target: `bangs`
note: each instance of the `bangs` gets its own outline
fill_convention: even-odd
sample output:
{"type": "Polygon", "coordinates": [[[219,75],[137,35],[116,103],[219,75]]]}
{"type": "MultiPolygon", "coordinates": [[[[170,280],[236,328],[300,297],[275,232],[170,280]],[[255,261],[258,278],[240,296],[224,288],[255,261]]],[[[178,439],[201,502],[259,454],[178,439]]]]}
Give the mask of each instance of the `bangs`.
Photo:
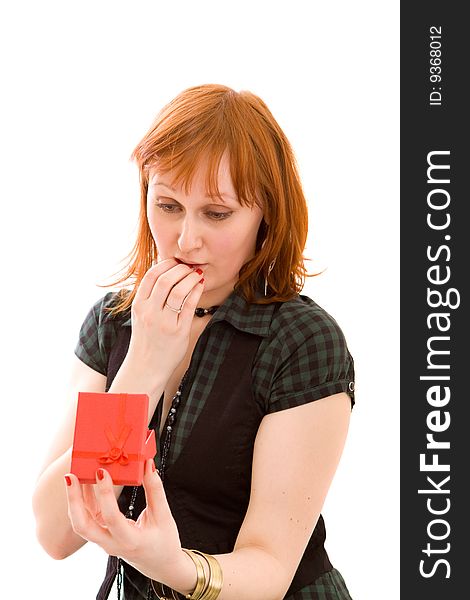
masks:
{"type": "Polygon", "coordinates": [[[148,179],[151,174],[158,173],[167,176],[171,187],[181,186],[186,195],[190,194],[194,177],[199,168],[203,169],[205,180],[204,184],[207,195],[223,201],[222,193],[218,186],[221,160],[227,155],[229,162],[230,174],[238,202],[242,204],[254,204],[248,201],[249,195],[243,192],[234,180],[228,151],[224,148],[213,148],[207,150],[190,153],[186,151],[172,154],[155,157],[155,160],[146,166],[148,179]]]}

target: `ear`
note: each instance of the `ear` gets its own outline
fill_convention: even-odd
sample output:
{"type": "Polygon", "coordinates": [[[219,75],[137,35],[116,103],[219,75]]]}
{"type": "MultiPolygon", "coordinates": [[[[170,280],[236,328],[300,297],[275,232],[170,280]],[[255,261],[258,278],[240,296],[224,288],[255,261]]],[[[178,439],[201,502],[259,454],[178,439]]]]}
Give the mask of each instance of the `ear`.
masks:
{"type": "Polygon", "coordinates": [[[265,217],[263,217],[258,230],[257,239],[256,245],[257,251],[261,251],[263,248],[266,242],[268,229],[268,225],[265,219],[265,217]]]}

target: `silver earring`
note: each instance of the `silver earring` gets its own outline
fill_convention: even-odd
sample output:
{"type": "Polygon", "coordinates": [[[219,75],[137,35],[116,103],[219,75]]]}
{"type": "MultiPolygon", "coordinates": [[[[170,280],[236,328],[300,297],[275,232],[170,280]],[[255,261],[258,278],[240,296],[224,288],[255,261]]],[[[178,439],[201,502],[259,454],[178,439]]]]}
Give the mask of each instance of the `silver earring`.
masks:
{"type": "Polygon", "coordinates": [[[276,263],[276,259],[274,259],[269,265],[267,274],[265,278],[265,282],[264,293],[265,297],[267,296],[267,292],[268,280],[269,275],[274,267],[275,263],[276,263]]]}

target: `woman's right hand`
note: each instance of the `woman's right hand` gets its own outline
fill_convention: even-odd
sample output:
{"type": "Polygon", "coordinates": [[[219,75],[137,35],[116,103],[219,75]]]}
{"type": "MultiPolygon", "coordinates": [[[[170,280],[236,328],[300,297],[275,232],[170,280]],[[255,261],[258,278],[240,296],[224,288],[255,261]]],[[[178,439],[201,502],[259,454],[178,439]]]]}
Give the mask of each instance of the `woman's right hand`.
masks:
{"type": "Polygon", "coordinates": [[[189,346],[191,326],[197,306],[204,288],[204,283],[200,283],[203,276],[200,269],[196,270],[184,264],[180,264],[174,259],[165,259],[151,267],[143,277],[133,301],[131,311],[132,333],[128,352],[123,365],[130,366],[134,372],[141,373],[148,381],[149,374],[158,372],[160,381],[162,377],[167,380],[184,358],[189,346]],[[180,314],[172,310],[166,304],[176,309],[182,308],[180,314]]]}

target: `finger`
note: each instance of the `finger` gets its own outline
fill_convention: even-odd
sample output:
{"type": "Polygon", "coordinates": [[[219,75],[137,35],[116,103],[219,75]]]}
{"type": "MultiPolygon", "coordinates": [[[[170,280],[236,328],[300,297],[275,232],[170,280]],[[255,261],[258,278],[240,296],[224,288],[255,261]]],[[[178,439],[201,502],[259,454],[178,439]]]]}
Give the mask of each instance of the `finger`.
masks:
{"type": "Polygon", "coordinates": [[[144,473],[143,484],[146,499],[147,511],[147,516],[152,523],[162,525],[168,522],[172,524],[174,520],[168,503],[162,481],[155,466],[153,458],[146,461],[144,473]]]}
{"type": "Polygon", "coordinates": [[[101,511],[96,499],[95,490],[94,492],[95,485],[89,484],[82,484],[82,493],[86,509],[87,509],[91,517],[101,525],[104,525],[102,518],[101,511]]]}
{"type": "Polygon", "coordinates": [[[204,290],[204,279],[201,283],[202,276],[198,275],[199,279],[197,284],[192,288],[185,298],[181,313],[179,315],[179,322],[182,327],[190,327],[192,323],[194,317],[194,313],[199,303],[202,294],[204,290]]]}
{"type": "MultiPolygon", "coordinates": [[[[190,293],[197,285],[203,277],[203,272],[199,269],[188,273],[186,277],[182,278],[179,282],[176,282],[170,290],[169,290],[165,301],[175,308],[183,306],[190,293]]],[[[159,282],[155,287],[159,286],[159,282]]]]}
{"type": "Polygon", "coordinates": [[[92,515],[97,512],[97,506],[96,497],[93,488],[94,486],[91,484],[82,484],[82,494],[85,506],[92,515]]]}
{"type": "Polygon", "coordinates": [[[194,269],[185,265],[178,265],[177,267],[161,275],[156,282],[150,297],[151,299],[155,298],[157,303],[157,307],[163,310],[166,303],[175,308],[180,308],[189,292],[194,287],[201,277],[194,269]]]}
{"type": "Polygon", "coordinates": [[[68,515],[74,532],[85,539],[96,543],[104,547],[109,542],[109,533],[94,520],[87,509],[84,501],[81,484],[75,475],[68,473],[65,477],[66,492],[68,504],[68,515]]]}
{"type": "Polygon", "coordinates": [[[152,266],[144,275],[140,283],[133,301],[137,302],[148,299],[158,278],[164,273],[173,268],[179,264],[175,259],[165,259],[152,266]]]}
{"type": "Polygon", "coordinates": [[[129,524],[128,520],[120,511],[115,495],[112,479],[108,472],[104,469],[98,469],[97,474],[95,490],[97,501],[101,515],[102,522],[112,536],[113,540],[123,546],[123,548],[129,548],[133,547],[133,541],[134,537],[132,529],[129,524]]]}

